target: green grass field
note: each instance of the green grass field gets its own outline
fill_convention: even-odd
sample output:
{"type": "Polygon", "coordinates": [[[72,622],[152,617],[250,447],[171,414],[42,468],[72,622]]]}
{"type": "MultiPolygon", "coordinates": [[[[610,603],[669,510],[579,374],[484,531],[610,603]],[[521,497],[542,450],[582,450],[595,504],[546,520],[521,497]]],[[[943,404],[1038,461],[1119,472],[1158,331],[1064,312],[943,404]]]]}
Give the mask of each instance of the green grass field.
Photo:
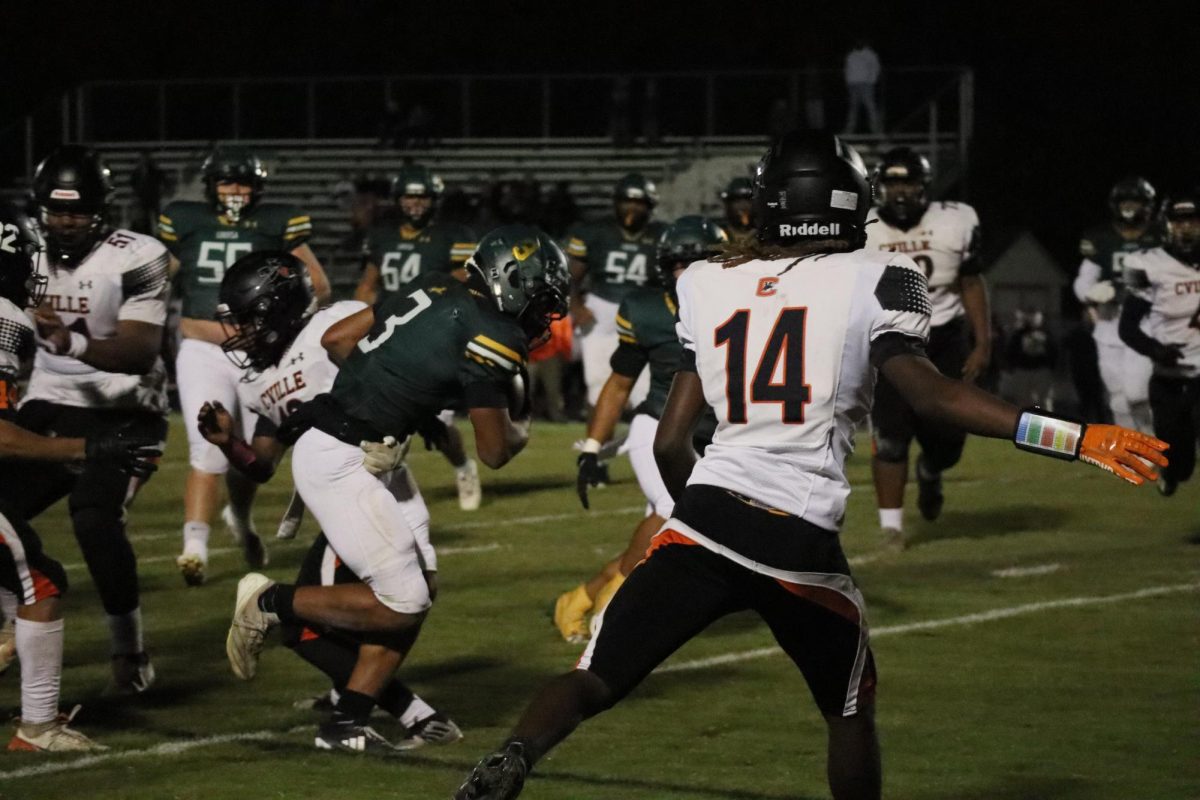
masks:
{"type": "MultiPolygon", "coordinates": [[[[880,557],[867,459],[851,463],[852,497],[843,540],[867,600],[880,676],[878,711],[883,746],[886,797],[931,800],[1164,800],[1200,797],[1200,614],[1200,493],[1193,482],[1165,501],[1150,486],[1137,490],[1086,466],[1021,454],[1004,442],[973,440],[947,483],[947,508],[937,524],[922,523],[913,509],[906,523],[918,535],[914,547],[900,556],[880,557]]],[[[418,451],[411,460],[432,512],[434,541],[441,551],[441,596],[402,675],[423,697],[451,714],[467,733],[463,743],[387,758],[322,753],[311,747],[316,716],[292,709],[292,701],[325,687],[321,676],[281,646],[269,646],[255,682],[237,682],[224,659],[224,640],[242,562],[223,531],[214,529],[209,585],[187,590],[175,571],[186,444],[177,418],[164,464],[131,512],[130,532],[139,555],[148,646],[158,671],[158,683],[146,696],[120,701],[100,697],[108,677],[107,629],[61,504],[35,523],[50,552],[70,567],[64,705],[84,704],[76,726],[114,748],[100,757],[0,755],[0,797],[10,800],[133,798],[211,800],[286,798],[446,798],[478,758],[497,744],[541,680],[571,667],[579,649],[561,641],[548,618],[552,601],[622,548],[640,513],[640,493],[624,458],[614,464],[615,484],[593,494],[593,511],[582,511],[574,494],[573,440],[582,426],[538,425],[530,448],[505,470],[485,475],[485,506],[474,514],[458,510],[450,468],[438,457],[418,451]]],[[[541,764],[522,797],[544,800],[825,798],[823,725],[802,680],[784,657],[752,653],[772,644],[768,631],[749,615],[727,618],[682,650],[623,704],[587,724],[541,764]]],[[[286,473],[262,491],[255,518],[269,539],[272,578],[291,580],[314,531],[310,520],[296,540],[278,543],[272,535],[291,488],[286,473]]],[[[0,704],[20,704],[16,668],[0,681],[0,704]]],[[[397,726],[381,721],[380,732],[396,737],[397,726]]]]}

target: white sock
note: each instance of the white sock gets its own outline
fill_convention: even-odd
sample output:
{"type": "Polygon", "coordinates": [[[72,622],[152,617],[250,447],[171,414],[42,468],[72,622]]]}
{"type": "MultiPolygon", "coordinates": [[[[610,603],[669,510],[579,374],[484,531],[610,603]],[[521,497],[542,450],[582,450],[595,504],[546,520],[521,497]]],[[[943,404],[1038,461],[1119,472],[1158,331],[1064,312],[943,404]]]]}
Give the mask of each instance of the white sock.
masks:
{"type": "Polygon", "coordinates": [[[124,615],[108,615],[107,619],[110,631],[113,655],[134,655],[143,652],[142,624],[140,608],[136,608],[124,615]]]}
{"type": "Polygon", "coordinates": [[[15,643],[21,666],[21,718],[23,723],[33,724],[49,722],[57,718],[63,658],[64,624],[62,619],[50,622],[37,622],[18,618],[16,622],[15,643]]]}
{"type": "Polygon", "coordinates": [[[880,524],[881,528],[892,528],[899,531],[903,529],[903,508],[879,508],[879,514],[880,524]]]}
{"type": "Polygon", "coordinates": [[[461,475],[467,473],[472,472],[475,465],[473,459],[469,458],[461,465],[455,467],[456,473],[461,475]]]}
{"type": "Polygon", "coordinates": [[[414,694],[414,698],[402,713],[399,718],[400,723],[406,727],[410,727],[418,722],[431,716],[437,712],[418,696],[414,694]]]}
{"type": "Polygon", "coordinates": [[[210,533],[210,524],[194,521],[185,522],[183,527],[184,553],[198,555],[207,563],[207,545],[210,533]]]}

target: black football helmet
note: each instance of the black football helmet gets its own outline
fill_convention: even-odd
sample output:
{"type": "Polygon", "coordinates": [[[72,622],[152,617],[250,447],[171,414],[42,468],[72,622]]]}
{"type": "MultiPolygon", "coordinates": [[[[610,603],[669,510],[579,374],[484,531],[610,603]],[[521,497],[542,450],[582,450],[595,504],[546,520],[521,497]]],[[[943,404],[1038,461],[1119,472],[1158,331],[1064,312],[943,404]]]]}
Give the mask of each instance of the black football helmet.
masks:
{"type": "Polygon", "coordinates": [[[639,173],[629,173],[621,178],[614,187],[613,192],[614,211],[621,225],[626,229],[632,231],[641,229],[649,220],[652,211],[659,201],[659,196],[656,184],[639,173]]]}
{"type": "Polygon", "coordinates": [[[38,271],[38,255],[41,250],[41,244],[28,218],[5,204],[0,206],[0,297],[6,298],[19,308],[36,307],[44,298],[48,282],[47,276],[38,271]]]}
{"type": "Polygon", "coordinates": [[[304,263],[294,255],[283,251],[256,251],[241,257],[226,271],[220,287],[217,317],[227,336],[221,347],[234,364],[241,368],[260,372],[276,364],[315,310],[316,303],[311,281],[304,263]]]}
{"type": "Polygon", "coordinates": [[[1191,189],[1174,193],[1163,199],[1161,215],[1165,237],[1164,249],[1178,259],[1194,266],[1200,266],[1200,186],[1191,189]]]}
{"type": "Polygon", "coordinates": [[[47,255],[52,266],[74,267],[87,256],[108,230],[107,214],[113,195],[111,173],[94,150],[80,145],[61,145],[40,163],[34,175],[32,190],[46,244],[47,255]]]}
{"type": "Polygon", "coordinates": [[[1126,177],[1116,182],[1109,192],[1108,203],[1113,222],[1118,225],[1133,227],[1142,227],[1149,223],[1154,213],[1156,197],[1156,189],[1144,178],[1136,175],[1126,177]]]}
{"type": "Polygon", "coordinates": [[[390,192],[402,219],[415,228],[422,228],[431,220],[436,211],[437,204],[444,190],[444,184],[440,177],[432,173],[428,167],[413,164],[403,167],[397,176],[392,179],[390,192]],[[418,213],[407,211],[401,201],[405,197],[416,197],[429,198],[431,202],[418,213]]]}
{"type": "Polygon", "coordinates": [[[819,131],[793,131],[776,140],[757,165],[754,178],[754,216],[760,242],[780,245],[790,245],[815,240],[840,239],[849,241],[855,250],[865,245],[865,222],[872,198],[871,187],[861,158],[855,150],[831,133],[819,131]]]}
{"type": "Polygon", "coordinates": [[[908,147],[897,147],[888,151],[876,167],[874,175],[874,191],[880,206],[879,215],[886,223],[902,230],[907,230],[919,223],[930,203],[929,188],[932,181],[932,169],[926,157],[908,147]]]}
{"type": "Polygon", "coordinates": [[[752,216],[753,182],[749,177],[734,177],[720,193],[720,198],[724,204],[725,210],[725,217],[728,224],[738,231],[747,231],[752,227],[751,214],[752,216]]]}
{"type": "Polygon", "coordinates": [[[206,157],[201,169],[204,180],[206,198],[215,210],[233,222],[239,221],[242,215],[250,211],[259,201],[264,190],[267,171],[258,157],[253,153],[242,148],[221,146],[216,148],[206,157]],[[250,195],[248,200],[239,195],[227,195],[222,199],[217,188],[220,183],[235,183],[250,187],[250,195]]]}
{"type": "Polygon", "coordinates": [[[570,281],[566,256],[554,240],[537,228],[525,225],[507,225],[494,230],[483,237],[466,265],[477,281],[482,281],[483,289],[495,303],[500,312],[516,319],[524,330],[531,347],[548,335],[550,323],[565,316],[567,312],[570,281]]]}
{"type": "Polygon", "coordinates": [[[679,218],[666,227],[658,239],[656,260],[650,269],[648,277],[651,284],[664,287],[673,294],[676,282],[675,271],[681,264],[685,266],[713,255],[729,242],[729,237],[722,228],[704,216],[688,215],[679,218]]]}

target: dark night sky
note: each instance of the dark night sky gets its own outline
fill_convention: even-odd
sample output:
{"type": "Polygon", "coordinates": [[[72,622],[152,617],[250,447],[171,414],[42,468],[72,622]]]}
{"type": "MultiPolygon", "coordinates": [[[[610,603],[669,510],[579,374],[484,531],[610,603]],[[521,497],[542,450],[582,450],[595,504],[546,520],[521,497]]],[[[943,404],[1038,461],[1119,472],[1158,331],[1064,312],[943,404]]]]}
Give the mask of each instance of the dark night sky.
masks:
{"type": "Polygon", "coordinates": [[[847,44],[859,33],[871,37],[885,65],[968,64],[977,74],[977,122],[970,198],[995,227],[1028,224],[1060,255],[1068,254],[1079,227],[1102,212],[1106,187],[1123,173],[1140,170],[1163,188],[1200,178],[1200,55],[1193,15],[1186,3],[1127,4],[1109,13],[1098,2],[1018,3],[794,2],[654,3],[519,2],[500,4],[446,0],[424,3],[368,1],[114,2],[54,4],[52,18],[37,5],[6,6],[8,41],[1,54],[8,75],[21,75],[0,100],[0,124],[5,124],[53,94],[88,79],[113,78],[545,71],[560,72],[768,67],[838,66],[847,44]]]}

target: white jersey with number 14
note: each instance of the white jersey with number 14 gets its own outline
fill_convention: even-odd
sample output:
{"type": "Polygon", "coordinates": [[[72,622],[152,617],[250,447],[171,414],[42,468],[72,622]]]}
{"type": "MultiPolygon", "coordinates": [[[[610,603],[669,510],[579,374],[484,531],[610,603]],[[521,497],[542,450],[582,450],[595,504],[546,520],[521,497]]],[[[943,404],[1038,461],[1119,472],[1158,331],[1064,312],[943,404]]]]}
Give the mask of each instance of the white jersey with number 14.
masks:
{"type": "Polygon", "coordinates": [[[678,283],[679,307],[678,335],[685,347],[693,351],[707,402],[716,412],[719,428],[688,482],[724,487],[833,531],[840,528],[849,491],[843,463],[853,448],[854,429],[868,414],[874,393],[875,373],[870,361],[871,344],[879,337],[892,332],[923,341],[928,337],[930,307],[926,279],[913,260],[902,254],[860,251],[798,259],[755,260],[735,267],[700,261],[688,267],[678,283]]]}

